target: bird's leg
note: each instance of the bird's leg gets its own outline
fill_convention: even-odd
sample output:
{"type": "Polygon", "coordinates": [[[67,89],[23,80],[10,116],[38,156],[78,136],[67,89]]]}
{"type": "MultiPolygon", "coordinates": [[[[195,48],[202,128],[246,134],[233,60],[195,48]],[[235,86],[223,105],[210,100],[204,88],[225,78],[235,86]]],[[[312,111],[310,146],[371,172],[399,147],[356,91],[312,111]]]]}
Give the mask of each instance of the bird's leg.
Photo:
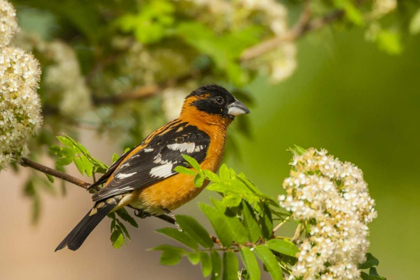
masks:
{"type": "Polygon", "coordinates": [[[139,209],[135,209],[134,214],[135,216],[140,218],[143,219],[144,219],[148,217],[152,216],[152,215],[144,211],[139,209]]]}
{"type": "Polygon", "coordinates": [[[181,227],[179,225],[176,221],[175,216],[171,211],[167,209],[162,209],[164,210],[166,214],[156,215],[154,216],[156,217],[171,223],[174,224],[179,231],[182,231],[181,227]]]}

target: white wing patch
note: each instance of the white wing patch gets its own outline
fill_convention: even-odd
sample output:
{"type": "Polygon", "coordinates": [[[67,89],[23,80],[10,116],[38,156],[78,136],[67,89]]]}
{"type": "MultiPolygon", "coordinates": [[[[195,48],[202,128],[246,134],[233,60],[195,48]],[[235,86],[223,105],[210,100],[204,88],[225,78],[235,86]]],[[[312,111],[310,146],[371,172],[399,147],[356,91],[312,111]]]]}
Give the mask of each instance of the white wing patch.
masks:
{"type": "Polygon", "coordinates": [[[197,147],[196,145],[194,152],[200,152],[202,150],[207,146],[203,145],[198,145],[197,147]]]}
{"type": "Polygon", "coordinates": [[[147,152],[152,152],[155,150],[152,148],[146,148],[145,147],[144,152],[149,153],[147,152]]]}
{"type": "Polygon", "coordinates": [[[124,174],[125,173],[120,173],[116,175],[116,178],[120,179],[124,179],[132,176],[138,173],[136,172],[132,172],[134,173],[130,173],[124,174]]]}
{"type": "Polygon", "coordinates": [[[172,171],[173,164],[171,163],[167,163],[160,166],[152,168],[150,171],[150,175],[153,177],[157,177],[164,178],[171,176],[173,172],[172,171]]]}
{"type": "Polygon", "coordinates": [[[121,165],[120,169],[121,169],[127,166],[130,166],[130,163],[124,163],[126,164],[121,165]]]}
{"type": "Polygon", "coordinates": [[[195,143],[177,143],[173,144],[167,145],[168,148],[172,150],[179,150],[182,154],[182,152],[187,151],[187,153],[191,153],[194,152],[195,148],[195,143]]]}

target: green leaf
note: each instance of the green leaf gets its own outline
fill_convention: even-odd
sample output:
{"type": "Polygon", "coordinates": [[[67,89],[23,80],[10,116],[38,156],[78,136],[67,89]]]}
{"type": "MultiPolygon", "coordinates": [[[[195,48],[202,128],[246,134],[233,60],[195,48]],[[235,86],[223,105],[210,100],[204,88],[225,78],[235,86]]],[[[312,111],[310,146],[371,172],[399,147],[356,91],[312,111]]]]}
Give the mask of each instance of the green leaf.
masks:
{"type": "Polygon", "coordinates": [[[262,245],[257,245],[259,246],[254,247],[254,251],[257,256],[263,263],[272,277],[272,279],[281,280],[283,279],[283,274],[280,266],[276,258],[272,252],[266,246],[262,245]]]}
{"type": "Polygon", "coordinates": [[[54,183],[54,177],[48,174],[44,173],[46,176],[49,182],[54,183]]]}
{"type": "Polygon", "coordinates": [[[177,173],[183,174],[195,176],[198,174],[194,171],[192,169],[181,166],[176,166],[174,169],[174,171],[179,172],[177,173]]]}
{"type": "Polygon", "coordinates": [[[208,179],[209,180],[212,182],[220,182],[220,180],[218,176],[216,176],[218,175],[209,170],[204,170],[204,174],[208,179]]]}
{"type": "Polygon", "coordinates": [[[138,225],[134,218],[129,214],[125,208],[122,208],[114,212],[120,217],[120,218],[127,222],[132,226],[136,228],[138,228],[138,225]]]}
{"type": "Polygon", "coordinates": [[[187,155],[182,154],[182,156],[186,161],[191,166],[200,173],[201,169],[199,163],[193,158],[187,155]]]}
{"type": "Polygon", "coordinates": [[[116,153],[114,153],[112,157],[112,163],[116,162],[119,158],[119,155],[116,153]]]}
{"type": "Polygon", "coordinates": [[[237,243],[242,244],[246,242],[247,240],[247,233],[245,229],[240,221],[236,216],[231,209],[227,208],[219,201],[211,197],[211,201],[216,208],[223,216],[226,220],[227,224],[234,236],[234,241],[235,239],[237,243]]]}
{"type": "Polygon", "coordinates": [[[198,245],[196,241],[190,238],[186,233],[182,232],[175,228],[161,228],[163,229],[158,229],[157,232],[161,233],[195,250],[197,250],[198,249],[198,245]]]}
{"type": "Polygon", "coordinates": [[[71,148],[74,146],[72,141],[65,136],[57,136],[56,138],[58,139],[60,143],[61,143],[65,146],[71,148]]]}
{"type": "Polygon", "coordinates": [[[75,156],[74,152],[71,148],[63,147],[61,149],[60,147],[61,156],[56,162],[56,164],[60,166],[64,166],[68,165],[72,163],[75,156]]]}
{"type": "Polygon", "coordinates": [[[267,203],[261,203],[262,205],[262,216],[260,220],[261,224],[261,230],[264,240],[267,240],[271,238],[273,229],[273,224],[272,220],[271,211],[267,203]]]}
{"type": "Polygon", "coordinates": [[[178,264],[180,262],[182,255],[186,254],[186,252],[183,248],[171,246],[172,245],[168,245],[164,244],[166,245],[161,245],[150,250],[162,251],[160,262],[162,265],[166,265],[169,266],[178,264]]]}
{"type": "Polygon", "coordinates": [[[82,161],[80,157],[75,157],[73,161],[81,175],[85,174],[84,173],[84,166],[82,161]]]}
{"type": "Polygon", "coordinates": [[[227,220],[222,213],[208,205],[201,203],[200,202],[199,206],[201,210],[207,217],[211,223],[216,232],[217,235],[223,245],[223,246],[228,247],[233,244],[234,238],[234,234],[227,220]]]}
{"type": "Polygon", "coordinates": [[[366,269],[374,266],[378,266],[379,264],[379,260],[372,255],[371,253],[367,253],[366,256],[366,260],[363,264],[359,264],[359,269],[366,269]]]}
{"type": "Polygon", "coordinates": [[[410,33],[414,35],[420,33],[420,10],[419,8],[411,19],[409,27],[410,33]]]}
{"type": "Polygon", "coordinates": [[[258,262],[255,256],[249,247],[242,247],[240,250],[241,260],[242,258],[243,263],[247,270],[250,280],[260,280],[261,278],[261,273],[259,267],[258,262]]]}
{"type": "Polygon", "coordinates": [[[126,237],[130,240],[131,240],[131,237],[127,229],[123,223],[117,219],[116,218],[116,223],[117,221],[118,225],[125,236],[126,237]]]}
{"type": "Polygon", "coordinates": [[[192,263],[190,264],[197,265],[200,261],[200,253],[198,252],[189,252],[187,255],[188,260],[192,263]]]}
{"type": "Polygon", "coordinates": [[[236,195],[228,195],[223,198],[221,202],[226,206],[229,207],[235,207],[239,206],[242,201],[242,198],[236,195]]]}
{"type": "Polygon", "coordinates": [[[84,170],[85,170],[87,176],[92,176],[93,168],[93,166],[89,160],[85,156],[81,155],[80,157],[82,161],[84,170]]]}
{"type": "Polygon", "coordinates": [[[185,232],[201,245],[206,248],[212,248],[214,244],[208,233],[205,228],[200,225],[197,220],[189,216],[183,215],[176,215],[176,221],[185,232]]]}
{"type": "Polygon", "coordinates": [[[231,173],[229,169],[226,164],[222,164],[220,168],[219,169],[219,176],[222,181],[230,181],[231,179],[231,173]]]}
{"type": "Polygon", "coordinates": [[[256,219],[252,208],[248,203],[244,201],[242,205],[243,205],[243,211],[242,209],[244,225],[248,232],[248,240],[253,243],[257,242],[260,236],[260,228],[258,223],[256,219]]]}
{"type": "Polygon", "coordinates": [[[239,269],[238,260],[235,254],[236,253],[234,253],[230,251],[226,251],[223,255],[223,280],[237,280],[238,278],[238,271],[239,269]]]}
{"type": "Polygon", "coordinates": [[[222,274],[222,261],[220,256],[218,252],[213,250],[210,255],[211,256],[212,268],[211,280],[217,280],[221,278],[222,274]]]}
{"type": "Polygon", "coordinates": [[[293,257],[296,257],[296,255],[299,251],[298,247],[293,243],[292,242],[280,239],[272,239],[268,241],[267,240],[266,246],[270,248],[272,250],[280,253],[286,255],[293,257]]]}
{"type": "Polygon", "coordinates": [[[125,240],[124,236],[123,235],[122,231],[121,231],[116,230],[112,232],[111,237],[112,246],[116,249],[118,249],[124,244],[125,240]]]}
{"type": "Polygon", "coordinates": [[[199,173],[195,176],[194,181],[194,183],[195,187],[199,188],[202,187],[203,183],[204,183],[205,177],[204,177],[199,173]]]}
{"type": "Polygon", "coordinates": [[[206,252],[200,252],[200,257],[202,269],[202,273],[204,277],[205,277],[209,276],[212,271],[212,264],[211,260],[209,256],[206,252]]]}

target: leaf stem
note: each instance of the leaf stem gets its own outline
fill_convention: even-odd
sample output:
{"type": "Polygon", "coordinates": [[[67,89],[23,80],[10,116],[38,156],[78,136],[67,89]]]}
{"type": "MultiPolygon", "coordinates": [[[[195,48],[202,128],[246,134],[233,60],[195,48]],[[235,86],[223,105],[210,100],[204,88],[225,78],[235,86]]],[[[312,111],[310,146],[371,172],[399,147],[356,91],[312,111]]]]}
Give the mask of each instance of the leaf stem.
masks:
{"type": "Polygon", "coordinates": [[[273,229],[273,235],[278,229],[279,231],[280,227],[284,225],[289,220],[291,216],[289,216],[280,223],[273,229]]]}

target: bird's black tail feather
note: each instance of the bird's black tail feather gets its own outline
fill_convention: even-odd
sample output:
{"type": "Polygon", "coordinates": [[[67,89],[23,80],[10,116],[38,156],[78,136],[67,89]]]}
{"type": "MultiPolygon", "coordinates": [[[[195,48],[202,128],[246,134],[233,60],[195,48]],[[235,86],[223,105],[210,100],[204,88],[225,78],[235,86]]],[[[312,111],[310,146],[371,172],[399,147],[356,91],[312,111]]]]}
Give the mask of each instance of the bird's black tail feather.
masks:
{"type": "Polygon", "coordinates": [[[113,210],[120,200],[120,199],[114,197],[97,203],[95,205],[67,236],[64,239],[58,246],[55,250],[56,251],[60,250],[66,247],[74,251],[78,249],[83,243],[89,235],[99,223],[103,220],[105,216],[113,210]]]}

